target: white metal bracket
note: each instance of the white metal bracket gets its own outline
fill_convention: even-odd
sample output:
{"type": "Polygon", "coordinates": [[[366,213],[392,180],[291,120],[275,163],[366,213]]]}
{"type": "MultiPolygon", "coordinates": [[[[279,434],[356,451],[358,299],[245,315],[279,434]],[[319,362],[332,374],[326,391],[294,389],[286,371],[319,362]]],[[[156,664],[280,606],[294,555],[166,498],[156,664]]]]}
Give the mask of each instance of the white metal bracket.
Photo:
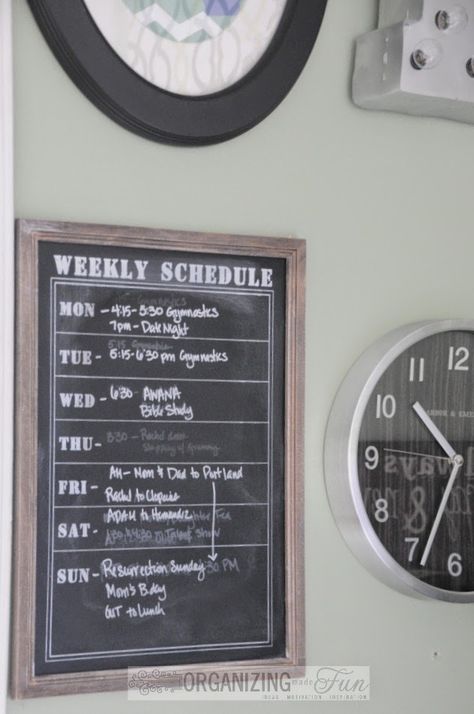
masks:
{"type": "Polygon", "coordinates": [[[356,104],[367,109],[379,109],[419,115],[441,117],[470,123],[474,123],[474,0],[465,0],[442,3],[437,0],[381,0],[380,7],[379,29],[358,37],[353,82],[353,99],[356,104]]]}

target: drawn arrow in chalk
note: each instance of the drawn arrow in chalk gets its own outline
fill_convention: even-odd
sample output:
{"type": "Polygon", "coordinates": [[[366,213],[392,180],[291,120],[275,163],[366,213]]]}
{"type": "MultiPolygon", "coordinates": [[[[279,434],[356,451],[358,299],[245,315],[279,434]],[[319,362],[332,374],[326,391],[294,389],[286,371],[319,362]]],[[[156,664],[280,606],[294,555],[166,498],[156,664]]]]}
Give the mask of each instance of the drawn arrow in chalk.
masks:
{"type": "Polygon", "coordinates": [[[216,491],[215,484],[216,483],[212,482],[213,496],[212,522],[211,531],[211,554],[208,554],[208,558],[212,561],[216,560],[218,554],[215,551],[215,523],[216,501],[216,491]]]}

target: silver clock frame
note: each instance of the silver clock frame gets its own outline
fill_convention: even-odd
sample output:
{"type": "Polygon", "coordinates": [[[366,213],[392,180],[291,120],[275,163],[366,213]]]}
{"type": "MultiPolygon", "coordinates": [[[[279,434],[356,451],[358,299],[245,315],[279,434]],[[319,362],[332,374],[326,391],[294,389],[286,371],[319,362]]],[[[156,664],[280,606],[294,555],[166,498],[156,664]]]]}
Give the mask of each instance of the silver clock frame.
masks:
{"type": "Polygon", "coordinates": [[[378,537],[366,512],[360,488],[358,473],[358,442],[362,421],[368,402],[379,379],[392,362],[407,349],[421,340],[435,334],[456,330],[474,332],[474,320],[433,320],[409,324],[387,333],[364,352],[351,368],[340,386],[331,409],[326,429],[324,461],[326,488],[332,512],[341,533],[349,547],[362,564],[381,581],[402,593],[420,598],[427,598],[450,602],[465,603],[474,601],[474,591],[455,592],[435,587],[418,579],[403,568],[388,552],[378,537]]]}

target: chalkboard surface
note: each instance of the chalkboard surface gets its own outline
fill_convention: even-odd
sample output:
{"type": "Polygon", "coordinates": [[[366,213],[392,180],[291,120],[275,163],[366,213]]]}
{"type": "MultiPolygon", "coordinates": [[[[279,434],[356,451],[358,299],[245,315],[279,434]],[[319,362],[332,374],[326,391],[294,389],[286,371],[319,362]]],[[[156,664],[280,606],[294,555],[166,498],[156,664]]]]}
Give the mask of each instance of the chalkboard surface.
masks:
{"type": "Polygon", "coordinates": [[[208,236],[207,250],[196,251],[197,237],[184,245],[162,240],[155,248],[136,239],[84,238],[78,227],[42,235],[27,225],[19,239],[34,245],[35,281],[38,286],[34,320],[36,335],[36,465],[29,478],[35,480],[34,665],[31,677],[38,681],[48,675],[124,669],[128,667],[284,659],[288,649],[285,523],[286,516],[285,383],[287,312],[287,258],[240,252],[218,251],[208,236]]]}

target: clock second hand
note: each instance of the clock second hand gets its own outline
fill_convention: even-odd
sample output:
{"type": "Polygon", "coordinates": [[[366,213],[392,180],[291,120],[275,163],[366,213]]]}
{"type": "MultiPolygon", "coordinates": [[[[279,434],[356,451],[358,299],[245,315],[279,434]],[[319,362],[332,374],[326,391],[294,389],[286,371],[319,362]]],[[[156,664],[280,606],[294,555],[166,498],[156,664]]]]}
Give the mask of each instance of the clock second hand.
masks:
{"type": "Polygon", "coordinates": [[[439,456],[431,454],[402,450],[398,449],[384,448],[383,450],[386,452],[395,453],[399,453],[401,454],[431,458],[439,460],[446,460],[451,461],[450,457],[446,456],[439,456]]]}
{"type": "Polygon", "coordinates": [[[454,466],[447,485],[434,522],[427,541],[420,563],[421,566],[425,566],[428,558],[445,509],[459,471],[464,463],[464,458],[460,455],[455,455],[453,459],[454,466]]]}

